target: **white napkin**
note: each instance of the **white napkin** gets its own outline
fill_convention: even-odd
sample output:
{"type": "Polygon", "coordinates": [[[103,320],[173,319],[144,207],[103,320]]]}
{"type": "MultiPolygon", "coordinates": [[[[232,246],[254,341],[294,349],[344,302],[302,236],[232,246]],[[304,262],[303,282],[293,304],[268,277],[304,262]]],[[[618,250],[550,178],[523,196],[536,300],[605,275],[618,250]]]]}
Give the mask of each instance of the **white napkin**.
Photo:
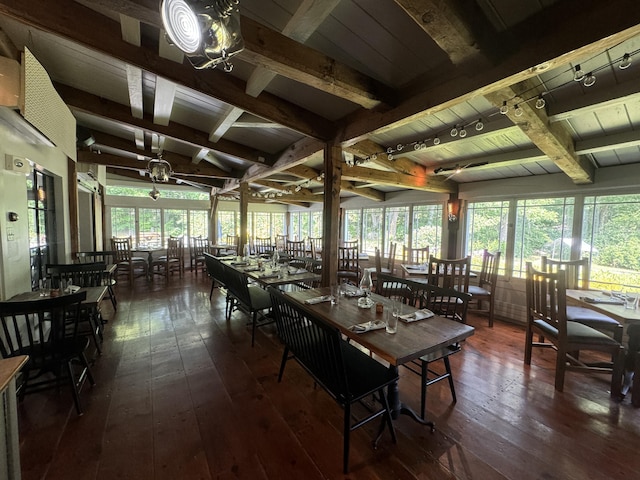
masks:
{"type": "Polygon", "coordinates": [[[364,296],[364,292],[362,290],[358,289],[357,290],[351,291],[347,291],[345,292],[345,296],[351,298],[360,297],[364,296]]]}
{"type": "Polygon", "coordinates": [[[322,296],[316,297],[305,300],[305,304],[315,304],[324,302],[332,300],[330,295],[324,295],[322,296]]]}
{"type": "Polygon", "coordinates": [[[353,332],[358,333],[362,333],[374,330],[381,329],[386,327],[386,323],[381,320],[376,320],[372,321],[366,322],[354,325],[348,328],[353,332]]]}
{"type": "Polygon", "coordinates": [[[398,318],[403,321],[408,323],[424,319],[433,317],[434,313],[427,309],[422,309],[415,312],[399,316],[398,318]]]}
{"type": "Polygon", "coordinates": [[[307,271],[306,269],[302,268],[289,268],[288,271],[289,274],[292,275],[306,273],[307,271]]]}

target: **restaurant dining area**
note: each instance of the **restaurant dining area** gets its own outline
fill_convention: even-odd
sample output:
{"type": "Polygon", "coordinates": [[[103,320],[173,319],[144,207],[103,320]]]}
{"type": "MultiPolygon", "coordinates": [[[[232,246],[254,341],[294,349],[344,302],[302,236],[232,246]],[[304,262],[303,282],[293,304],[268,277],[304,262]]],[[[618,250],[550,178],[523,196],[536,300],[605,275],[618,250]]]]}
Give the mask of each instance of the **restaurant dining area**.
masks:
{"type": "Polygon", "coordinates": [[[563,480],[640,478],[640,219],[640,101],[640,11],[632,1],[586,2],[575,0],[470,1],[342,0],[178,0],[144,1],[58,0],[55,10],[44,0],[0,2],[0,297],[0,480],[223,479],[340,479],[563,480]]]}

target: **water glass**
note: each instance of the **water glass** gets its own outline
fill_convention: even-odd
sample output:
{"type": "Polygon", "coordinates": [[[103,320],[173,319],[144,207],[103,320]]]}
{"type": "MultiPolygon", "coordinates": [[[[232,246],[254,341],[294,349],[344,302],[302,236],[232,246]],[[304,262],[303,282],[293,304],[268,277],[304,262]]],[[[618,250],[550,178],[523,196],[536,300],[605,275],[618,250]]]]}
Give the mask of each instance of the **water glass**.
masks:
{"type": "Polygon", "coordinates": [[[391,312],[387,311],[386,320],[386,324],[385,331],[390,334],[395,334],[397,330],[398,320],[398,316],[397,314],[393,315],[393,311],[391,312]]]}
{"type": "Polygon", "coordinates": [[[397,298],[393,298],[392,301],[392,305],[391,312],[393,317],[397,317],[402,315],[402,310],[403,304],[401,300],[397,298]]]}
{"type": "Polygon", "coordinates": [[[638,298],[636,294],[628,293],[624,296],[625,305],[625,309],[631,309],[635,310],[637,307],[638,302],[638,298]]]}
{"type": "Polygon", "coordinates": [[[339,285],[332,285],[331,288],[331,293],[330,297],[332,306],[333,305],[335,305],[339,304],[340,298],[340,294],[341,286],[339,285]]]}

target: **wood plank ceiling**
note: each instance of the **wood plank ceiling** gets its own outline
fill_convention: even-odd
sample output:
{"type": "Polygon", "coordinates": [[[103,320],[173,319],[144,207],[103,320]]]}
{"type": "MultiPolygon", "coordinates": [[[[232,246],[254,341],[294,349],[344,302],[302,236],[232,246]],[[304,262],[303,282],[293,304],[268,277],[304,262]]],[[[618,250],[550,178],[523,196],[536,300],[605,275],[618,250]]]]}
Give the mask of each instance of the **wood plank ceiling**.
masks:
{"type": "Polygon", "coordinates": [[[237,191],[241,182],[249,182],[252,201],[281,202],[302,205],[323,201],[323,149],[335,145],[343,149],[342,196],[358,195],[380,202],[388,192],[400,189],[455,193],[460,183],[563,172],[576,184],[594,183],[599,168],[640,161],[636,128],[640,120],[640,68],[618,68],[626,53],[632,61],[640,48],[640,11],[633,0],[590,1],[578,0],[453,0],[240,0],[245,50],[233,60],[234,72],[194,69],[176,48],[168,44],[162,31],[157,0],[57,0],[54,9],[48,0],[0,0],[0,44],[4,56],[16,57],[27,46],[48,71],[59,94],[70,107],[83,131],[90,131],[97,142],[89,148],[79,145],[78,162],[107,165],[109,173],[139,179],[149,160],[161,152],[175,170],[174,179],[218,194],[237,191]],[[597,75],[593,88],[572,80],[577,67],[597,75]],[[535,107],[541,97],[545,107],[535,107]],[[504,103],[507,113],[498,113],[504,103]]]}

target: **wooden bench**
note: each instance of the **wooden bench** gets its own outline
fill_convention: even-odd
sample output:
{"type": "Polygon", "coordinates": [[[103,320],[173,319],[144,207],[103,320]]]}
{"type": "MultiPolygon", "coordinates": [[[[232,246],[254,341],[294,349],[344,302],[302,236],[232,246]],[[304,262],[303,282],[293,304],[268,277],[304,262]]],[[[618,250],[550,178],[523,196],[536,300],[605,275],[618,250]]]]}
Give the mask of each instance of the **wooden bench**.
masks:
{"type": "Polygon", "coordinates": [[[281,382],[287,360],[295,359],[302,367],[344,410],[344,424],[343,469],[345,474],[349,471],[349,459],[350,432],[378,417],[383,416],[378,435],[373,443],[375,447],[387,424],[395,444],[396,438],[389,406],[384,388],[398,381],[398,373],[388,368],[344,340],[338,329],[315,317],[293,301],[287,298],[286,294],[272,287],[269,291],[279,337],[285,345],[278,378],[281,382]],[[352,405],[362,402],[367,397],[377,398],[381,405],[379,409],[367,404],[366,414],[352,422],[352,405]]]}

